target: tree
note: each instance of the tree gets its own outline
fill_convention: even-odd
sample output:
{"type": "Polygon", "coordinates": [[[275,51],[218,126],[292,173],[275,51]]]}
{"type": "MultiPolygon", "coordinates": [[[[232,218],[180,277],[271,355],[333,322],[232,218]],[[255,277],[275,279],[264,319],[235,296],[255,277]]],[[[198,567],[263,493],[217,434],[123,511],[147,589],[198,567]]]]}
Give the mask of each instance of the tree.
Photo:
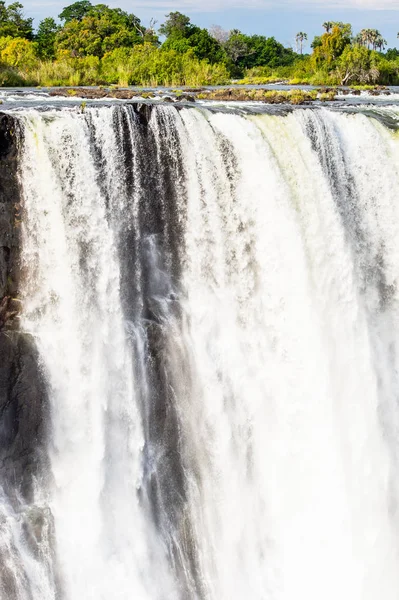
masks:
{"type": "Polygon", "coordinates": [[[80,21],[88,14],[92,7],[90,0],[80,0],[64,8],[62,12],[60,13],[59,18],[66,24],[73,20],[80,21]]]}
{"type": "Polygon", "coordinates": [[[328,34],[332,30],[334,23],[331,21],[325,21],[322,26],[328,34]]]}
{"type": "Polygon", "coordinates": [[[272,37],[268,38],[258,35],[248,36],[237,30],[233,30],[230,34],[229,38],[223,46],[233,65],[241,71],[247,68],[266,66],[273,68],[280,66],[286,66],[292,64],[295,59],[295,53],[290,49],[286,48],[272,37]]]}
{"type": "Polygon", "coordinates": [[[372,52],[363,46],[353,46],[347,45],[344,50],[338,61],[337,67],[336,71],[340,79],[342,85],[347,85],[354,82],[362,83],[377,82],[379,75],[379,70],[372,60],[372,52]]]}
{"type": "Polygon", "coordinates": [[[383,38],[381,34],[378,31],[378,34],[375,39],[374,42],[375,50],[383,51],[387,45],[387,41],[383,38]]]}
{"type": "Polygon", "coordinates": [[[362,46],[364,45],[364,41],[363,37],[362,32],[359,32],[353,39],[353,43],[357,45],[362,46]]]}
{"type": "Polygon", "coordinates": [[[159,33],[167,38],[173,36],[184,37],[188,37],[189,31],[193,27],[190,22],[190,18],[177,11],[176,12],[172,12],[166,15],[167,19],[165,23],[161,25],[159,29],[159,33]]]}
{"type": "MultiPolygon", "coordinates": [[[[346,23],[338,21],[332,21],[332,26],[339,29],[342,33],[344,36],[351,37],[352,35],[352,27],[350,23],[346,23]]],[[[330,32],[332,32],[332,28],[331,30],[330,32]]]]}
{"type": "Polygon", "coordinates": [[[163,50],[173,50],[183,54],[192,50],[195,57],[201,60],[206,59],[212,64],[219,62],[225,62],[227,57],[226,53],[222,46],[206,29],[202,29],[192,24],[189,18],[179,12],[169,13],[166,23],[160,27],[159,32],[167,38],[162,47],[163,50]]]}
{"type": "Polygon", "coordinates": [[[239,61],[245,57],[249,56],[253,51],[250,47],[249,41],[249,37],[244,35],[238,30],[233,30],[230,36],[225,45],[226,52],[234,65],[238,66],[239,61]]]}
{"type": "Polygon", "coordinates": [[[95,56],[100,58],[106,53],[118,47],[129,47],[143,43],[143,35],[146,30],[135,15],[126,13],[120,9],[112,9],[105,5],[100,4],[91,7],[90,11],[80,20],[74,19],[68,22],[59,32],[56,39],[56,51],[68,50],[72,57],[95,56]]]}
{"type": "Polygon", "coordinates": [[[194,55],[199,59],[206,59],[212,64],[219,62],[225,62],[227,56],[226,52],[219,42],[212,37],[207,30],[193,26],[190,30],[186,32],[186,38],[180,33],[174,33],[169,36],[162,46],[163,50],[174,50],[180,53],[184,53],[192,50],[194,55]]]}
{"type": "Polygon", "coordinates": [[[9,36],[14,37],[24,38],[29,40],[33,40],[33,19],[24,17],[23,12],[23,5],[18,2],[14,2],[7,7],[4,1],[0,0],[0,37],[5,37],[9,36]]]}
{"type": "Polygon", "coordinates": [[[324,70],[328,72],[336,66],[336,61],[341,55],[347,46],[351,44],[351,39],[348,34],[348,30],[335,25],[330,33],[326,33],[321,36],[321,44],[315,48],[311,59],[315,70],[324,70]]]}
{"type": "Polygon", "coordinates": [[[306,39],[307,41],[307,34],[303,32],[299,32],[296,34],[295,41],[296,39],[297,49],[299,44],[300,51],[301,56],[303,52],[303,43],[306,39]]]}
{"type": "Polygon", "coordinates": [[[215,39],[222,45],[227,42],[231,34],[231,32],[225,30],[219,25],[212,25],[209,29],[208,31],[211,36],[215,39]]]}
{"type": "Polygon", "coordinates": [[[17,67],[21,70],[26,71],[36,65],[37,59],[35,52],[35,44],[25,38],[16,38],[8,37],[6,38],[1,38],[0,47],[0,61],[13,67],[17,67]]]}
{"type": "Polygon", "coordinates": [[[200,60],[207,59],[212,64],[225,62],[226,58],[226,52],[219,42],[209,34],[209,32],[205,29],[194,27],[191,31],[188,40],[189,45],[193,50],[194,55],[200,60]]]}
{"type": "Polygon", "coordinates": [[[379,31],[375,29],[362,29],[355,39],[356,43],[365,46],[370,49],[370,47],[374,50],[378,49],[380,50],[384,49],[387,43],[379,31]]]}
{"type": "Polygon", "coordinates": [[[60,30],[60,26],[56,24],[55,20],[51,17],[47,17],[40,22],[36,36],[37,48],[39,57],[43,59],[49,59],[54,58],[55,54],[55,45],[57,34],[60,30]]]}
{"type": "Polygon", "coordinates": [[[315,36],[311,44],[311,47],[313,50],[318,47],[322,46],[322,36],[315,36]]]}
{"type": "Polygon", "coordinates": [[[399,50],[396,48],[391,48],[387,50],[385,54],[385,58],[389,61],[397,61],[395,60],[399,58],[399,50]]]}

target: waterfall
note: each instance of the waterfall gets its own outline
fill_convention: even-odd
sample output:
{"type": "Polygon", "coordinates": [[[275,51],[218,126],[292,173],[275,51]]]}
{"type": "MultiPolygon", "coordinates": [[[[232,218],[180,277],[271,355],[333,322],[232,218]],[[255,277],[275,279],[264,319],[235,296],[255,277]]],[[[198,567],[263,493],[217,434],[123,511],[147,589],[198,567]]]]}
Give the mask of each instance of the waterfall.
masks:
{"type": "Polygon", "coordinates": [[[26,108],[14,112],[20,125],[21,249],[21,329],[34,337],[48,394],[47,461],[35,478],[32,501],[7,495],[0,486],[0,557],[7,572],[0,595],[3,600],[315,600],[397,600],[399,589],[399,286],[399,147],[396,110],[382,107],[374,111],[301,108],[278,114],[158,105],[120,105],[40,109],[26,108]],[[27,521],[41,520],[38,546],[27,544],[27,521]]]}

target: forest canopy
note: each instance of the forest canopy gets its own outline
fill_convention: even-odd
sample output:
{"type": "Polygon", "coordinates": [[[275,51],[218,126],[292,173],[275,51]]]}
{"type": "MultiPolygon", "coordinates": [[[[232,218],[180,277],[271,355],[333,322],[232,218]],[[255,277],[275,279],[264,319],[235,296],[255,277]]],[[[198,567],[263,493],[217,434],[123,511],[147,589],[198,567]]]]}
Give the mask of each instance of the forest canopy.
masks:
{"type": "Polygon", "coordinates": [[[246,34],[237,29],[227,31],[217,24],[207,30],[192,23],[189,17],[177,11],[169,13],[158,27],[155,19],[145,24],[135,15],[118,8],[111,8],[105,4],[93,4],[88,0],[80,0],[63,8],[57,19],[45,17],[34,30],[32,19],[25,16],[23,5],[18,2],[7,4],[0,0],[0,86],[39,85],[45,86],[105,84],[149,86],[214,85],[240,80],[245,83],[266,83],[283,79],[291,83],[304,83],[326,85],[354,85],[399,84],[399,51],[395,48],[386,49],[386,41],[378,30],[366,28],[355,34],[350,24],[331,21],[322,24],[320,34],[310,42],[306,32],[297,32],[295,48],[286,48],[272,36],[246,34]]]}

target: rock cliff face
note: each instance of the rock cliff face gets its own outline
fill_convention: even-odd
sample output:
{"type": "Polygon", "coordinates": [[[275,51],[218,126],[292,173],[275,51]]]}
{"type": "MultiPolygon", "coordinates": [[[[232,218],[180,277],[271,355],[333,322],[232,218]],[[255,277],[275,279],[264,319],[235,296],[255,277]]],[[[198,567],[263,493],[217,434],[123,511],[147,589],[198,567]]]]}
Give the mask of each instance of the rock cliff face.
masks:
{"type": "Polygon", "coordinates": [[[0,118],[0,299],[14,295],[17,291],[17,273],[19,238],[19,223],[18,219],[20,203],[19,190],[17,172],[18,146],[17,123],[13,117],[2,114],[0,118]]]}
{"type": "Polygon", "coordinates": [[[15,118],[3,113],[0,117],[0,484],[11,498],[20,496],[29,502],[32,494],[32,476],[37,475],[44,458],[45,425],[44,410],[47,400],[44,382],[40,369],[37,351],[33,338],[19,330],[18,315],[20,308],[18,297],[19,274],[20,224],[21,199],[18,178],[18,151],[22,133],[15,118]]]}

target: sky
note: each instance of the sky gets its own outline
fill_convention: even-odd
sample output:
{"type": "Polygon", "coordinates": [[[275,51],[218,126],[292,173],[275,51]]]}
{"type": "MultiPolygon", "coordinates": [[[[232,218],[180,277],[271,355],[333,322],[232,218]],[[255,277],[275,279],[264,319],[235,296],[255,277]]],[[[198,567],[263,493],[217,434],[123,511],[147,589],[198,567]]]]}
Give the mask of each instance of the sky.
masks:
{"type": "MultiPolygon", "coordinates": [[[[348,22],[352,24],[354,33],[363,28],[375,28],[380,30],[390,47],[399,46],[397,35],[399,31],[399,0],[237,0],[177,0],[173,1],[165,0],[92,0],[92,4],[105,3],[112,7],[119,7],[138,16],[146,26],[152,17],[158,21],[158,25],[164,21],[168,12],[177,10],[189,16],[196,25],[207,28],[214,24],[219,25],[226,30],[237,29],[249,34],[254,33],[274,37],[286,46],[295,46],[295,35],[299,30],[308,34],[308,49],[313,37],[323,32],[321,25],[327,20],[348,22]]],[[[41,19],[46,16],[57,17],[64,6],[71,4],[75,0],[20,0],[24,6],[26,15],[34,18],[36,28],[41,19]]]]}

